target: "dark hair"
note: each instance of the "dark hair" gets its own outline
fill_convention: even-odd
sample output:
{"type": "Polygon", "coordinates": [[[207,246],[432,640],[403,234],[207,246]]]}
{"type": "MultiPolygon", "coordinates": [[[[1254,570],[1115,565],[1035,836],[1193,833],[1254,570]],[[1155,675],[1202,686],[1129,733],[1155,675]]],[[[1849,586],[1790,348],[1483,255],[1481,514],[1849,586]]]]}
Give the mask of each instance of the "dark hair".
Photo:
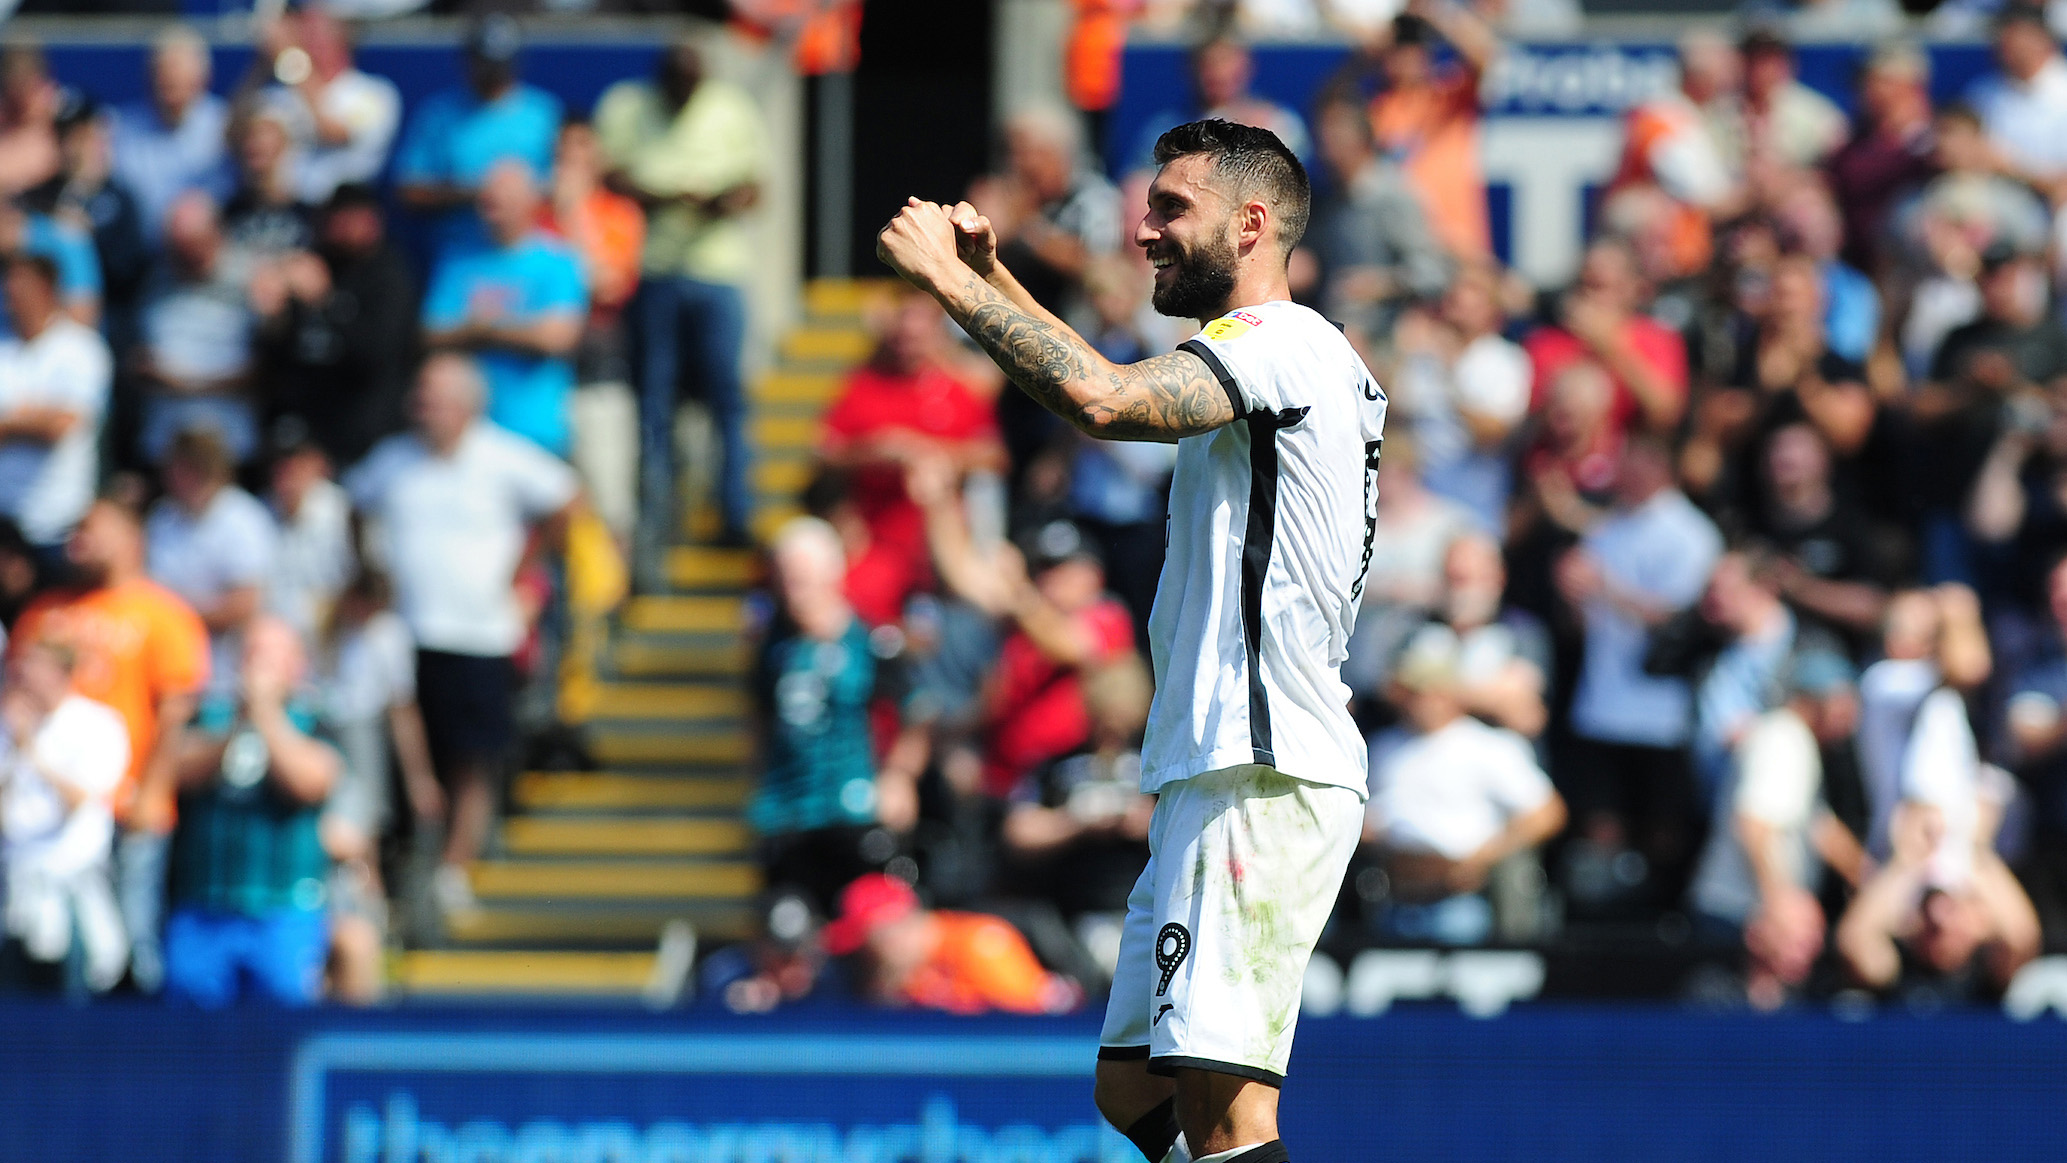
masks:
{"type": "Polygon", "coordinates": [[[46,254],[27,252],[18,252],[6,257],[5,264],[10,271],[15,268],[25,268],[33,272],[53,290],[60,286],[60,275],[56,262],[46,254]]]}
{"type": "Polygon", "coordinates": [[[1261,195],[1279,215],[1279,242],[1288,254],[1304,235],[1310,215],[1310,183],[1303,164],[1272,131],[1215,118],[1182,124],[1162,134],[1154,148],[1153,157],[1158,167],[1185,156],[1204,155],[1211,157],[1217,171],[1233,180],[1232,194],[1239,200],[1251,195],[1261,195]]]}

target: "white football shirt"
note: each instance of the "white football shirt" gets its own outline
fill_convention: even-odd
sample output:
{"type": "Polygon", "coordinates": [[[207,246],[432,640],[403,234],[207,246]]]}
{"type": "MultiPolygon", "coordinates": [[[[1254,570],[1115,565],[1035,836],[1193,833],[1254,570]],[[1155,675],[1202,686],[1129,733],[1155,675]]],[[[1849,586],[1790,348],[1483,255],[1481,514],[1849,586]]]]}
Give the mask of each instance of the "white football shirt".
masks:
{"type": "Polygon", "coordinates": [[[1166,557],[1149,625],[1156,686],[1143,752],[1143,790],[1236,765],[1262,764],[1304,781],[1366,791],[1367,752],[1346,708],[1350,693],[1339,676],[1374,546],[1377,465],[1387,398],[1341,332],[1317,313],[1287,301],[1235,310],[1179,346],[1206,361],[1229,394],[1238,417],[1231,425],[1181,440],[1171,491],[1166,557]]]}

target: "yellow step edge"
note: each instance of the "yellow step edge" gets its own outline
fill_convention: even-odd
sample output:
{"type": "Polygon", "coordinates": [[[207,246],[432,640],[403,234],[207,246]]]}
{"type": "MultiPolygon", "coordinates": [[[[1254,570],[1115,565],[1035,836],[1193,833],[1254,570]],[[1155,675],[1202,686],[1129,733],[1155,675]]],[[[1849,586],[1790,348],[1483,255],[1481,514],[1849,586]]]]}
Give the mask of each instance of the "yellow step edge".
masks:
{"type": "Polygon", "coordinates": [[[611,661],[618,673],[630,677],[675,674],[738,678],[748,672],[750,661],[746,647],[737,641],[715,646],[667,646],[635,641],[623,641],[613,648],[611,661]]]}
{"type": "Polygon", "coordinates": [[[611,766],[685,764],[732,765],[745,763],[751,755],[751,742],[744,731],[731,731],[702,735],[686,735],[602,730],[595,732],[591,740],[591,752],[598,763],[611,766]]]}
{"type": "Polygon", "coordinates": [[[807,458],[764,459],[755,463],[753,473],[755,487],[764,493],[799,493],[809,484],[818,469],[815,462],[807,458]]]}
{"type": "Polygon", "coordinates": [[[608,820],[536,818],[518,817],[505,822],[502,832],[503,847],[514,856],[617,855],[712,855],[741,853],[753,843],[753,831],[739,820],[711,819],[657,819],[643,818],[608,820]]]}
{"type": "Polygon", "coordinates": [[[838,394],[845,379],[842,375],[835,373],[807,372],[771,372],[758,379],[749,391],[749,400],[773,404],[795,404],[830,403],[838,394]]]}
{"type": "MultiPolygon", "coordinates": [[[[602,910],[537,910],[486,908],[449,916],[445,922],[448,936],[460,942],[538,942],[610,941],[641,942],[656,940],[675,914],[659,912],[625,913],[602,910]]],[[[757,928],[752,908],[721,906],[716,909],[698,908],[690,919],[701,942],[737,941],[752,936],[757,928]]]]}
{"type": "Polygon", "coordinates": [[[476,863],[469,869],[475,893],[482,901],[513,897],[562,900],[580,898],[667,899],[690,897],[741,898],[759,892],[762,886],[759,868],[746,862],[602,862],[489,860],[476,863]]]}
{"type": "Polygon", "coordinates": [[[400,987],[411,993],[457,993],[480,992],[546,994],[637,994],[644,989],[653,973],[655,954],[647,952],[560,952],[435,950],[404,953],[399,969],[400,987]]]}
{"type": "Polygon", "coordinates": [[[875,347],[876,340],[867,330],[857,325],[847,326],[806,326],[793,329],[782,338],[780,345],[782,359],[801,362],[836,362],[855,363],[867,358],[875,347]]]}
{"type": "Polygon", "coordinates": [[[750,438],[757,448],[814,449],[820,439],[821,423],[819,417],[803,416],[756,416],[750,423],[750,438]]]}
{"type": "Polygon", "coordinates": [[[816,316],[860,315],[876,302],[887,299],[894,289],[894,282],[890,280],[822,278],[813,280],[806,285],[804,295],[806,310],[816,316]]]}
{"type": "Polygon", "coordinates": [[[749,550],[725,550],[702,547],[678,547],[669,551],[667,559],[668,574],[675,585],[687,587],[744,587],[756,581],[758,565],[755,555],[749,550]]]}
{"type": "Polygon", "coordinates": [[[714,719],[738,718],[746,713],[749,704],[745,692],[735,685],[602,682],[594,685],[589,717],[605,717],[615,719],[714,719]]]}
{"type": "Polygon", "coordinates": [[[732,633],[743,629],[744,608],[742,598],[730,596],[647,596],[630,599],[623,610],[622,623],[627,630],[665,633],[732,633]]]}
{"type": "Polygon", "coordinates": [[[538,811],[735,808],[744,804],[755,786],[749,777],[638,777],[599,772],[575,773],[528,773],[519,777],[514,788],[516,803],[527,810],[538,811]]]}

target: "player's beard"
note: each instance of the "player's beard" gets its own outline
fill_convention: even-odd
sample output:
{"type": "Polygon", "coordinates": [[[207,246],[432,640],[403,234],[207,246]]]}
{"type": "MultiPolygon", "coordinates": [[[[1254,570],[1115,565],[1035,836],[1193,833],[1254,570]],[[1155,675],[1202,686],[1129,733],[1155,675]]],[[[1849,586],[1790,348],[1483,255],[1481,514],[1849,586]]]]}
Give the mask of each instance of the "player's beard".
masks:
{"type": "Polygon", "coordinates": [[[1165,242],[1160,249],[1172,256],[1174,273],[1167,284],[1157,284],[1152,297],[1153,306],[1162,315],[1178,318],[1204,319],[1221,314],[1235,288],[1238,253],[1232,240],[1223,235],[1190,250],[1165,242]]]}

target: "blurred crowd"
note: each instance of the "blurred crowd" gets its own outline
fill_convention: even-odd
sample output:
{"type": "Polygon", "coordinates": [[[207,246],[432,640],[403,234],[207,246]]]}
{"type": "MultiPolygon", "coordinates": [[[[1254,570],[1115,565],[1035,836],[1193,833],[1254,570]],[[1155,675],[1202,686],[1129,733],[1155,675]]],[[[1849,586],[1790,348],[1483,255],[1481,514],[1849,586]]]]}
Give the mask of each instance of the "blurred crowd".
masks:
{"type": "MultiPolygon", "coordinates": [[[[1212,115],[1271,127],[1311,163],[1318,191],[1313,224],[1294,262],[1294,293],[1343,325],[1390,393],[1374,556],[1344,677],[1372,756],[1367,837],[1323,949],[1379,944],[1659,949],[1695,966],[1682,988],[1709,1003],[1770,1008],[1850,990],[1932,1004],[1990,998],[2067,926],[2067,350],[2058,208],[2067,197],[2067,65],[2040,9],[2009,5],[1992,16],[1993,67],[1957,100],[1933,100],[1928,56],[1902,42],[1861,52],[1855,118],[1800,81],[1783,27],[1686,36],[1678,85],[1635,106],[1572,285],[1539,293],[1495,262],[1479,158],[1479,82],[1503,48],[1495,26],[1448,0],[1410,0],[1298,111],[1255,95],[1250,50],[1226,32],[1195,48],[1195,83],[1149,130],[1212,115]]],[[[825,956],[860,948],[860,991],[930,1005],[944,980],[998,1008],[1039,1010],[1070,998],[1005,961],[1098,991],[1146,845],[1148,800],[1134,793],[1171,449],[1087,441],[1003,384],[925,298],[905,293],[878,311],[879,346],[827,415],[810,511],[780,534],[757,678],[764,780],[752,808],[775,897],[764,941],[713,963],[707,986],[739,1009],[809,994],[825,956]],[[958,909],[1010,918],[1024,938],[989,969],[935,919],[958,909]]],[[[969,189],[1029,290],[1117,361],[1169,349],[1193,324],[1153,316],[1131,226],[1147,180],[1144,143],[1088,140],[1085,118],[1034,108],[1007,120],[999,169],[969,189]],[[1108,176],[1089,157],[1129,159],[1108,176]]]]}
{"type": "Polygon", "coordinates": [[[393,82],[356,68],[351,28],[315,5],[261,24],[250,73],[218,85],[207,41],[173,24],[150,45],[148,100],[110,108],[93,99],[90,77],[54,76],[34,43],[0,47],[0,622],[8,630],[0,800],[5,897],[0,986],[89,994],[119,987],[215,1006],[240,998],[373,1000],[381,992],[386,951],[406,923],[419,938],[476,908],[466,870],[491,827],[499,781],[550,712],[576,540],[616,567],[637,535],[672,527],[674,413],[685,385],[707,403],[720,438],[719,541],[746,541],[740,369],[751,215],[769,146],[752,98],[705,73],[695,41],[661,47],[649,76],[623,79],[583,112],[524,79],[523,29],[506,15],[475,21],[453,63],[451,87],[406,108],[393,82]]]}

